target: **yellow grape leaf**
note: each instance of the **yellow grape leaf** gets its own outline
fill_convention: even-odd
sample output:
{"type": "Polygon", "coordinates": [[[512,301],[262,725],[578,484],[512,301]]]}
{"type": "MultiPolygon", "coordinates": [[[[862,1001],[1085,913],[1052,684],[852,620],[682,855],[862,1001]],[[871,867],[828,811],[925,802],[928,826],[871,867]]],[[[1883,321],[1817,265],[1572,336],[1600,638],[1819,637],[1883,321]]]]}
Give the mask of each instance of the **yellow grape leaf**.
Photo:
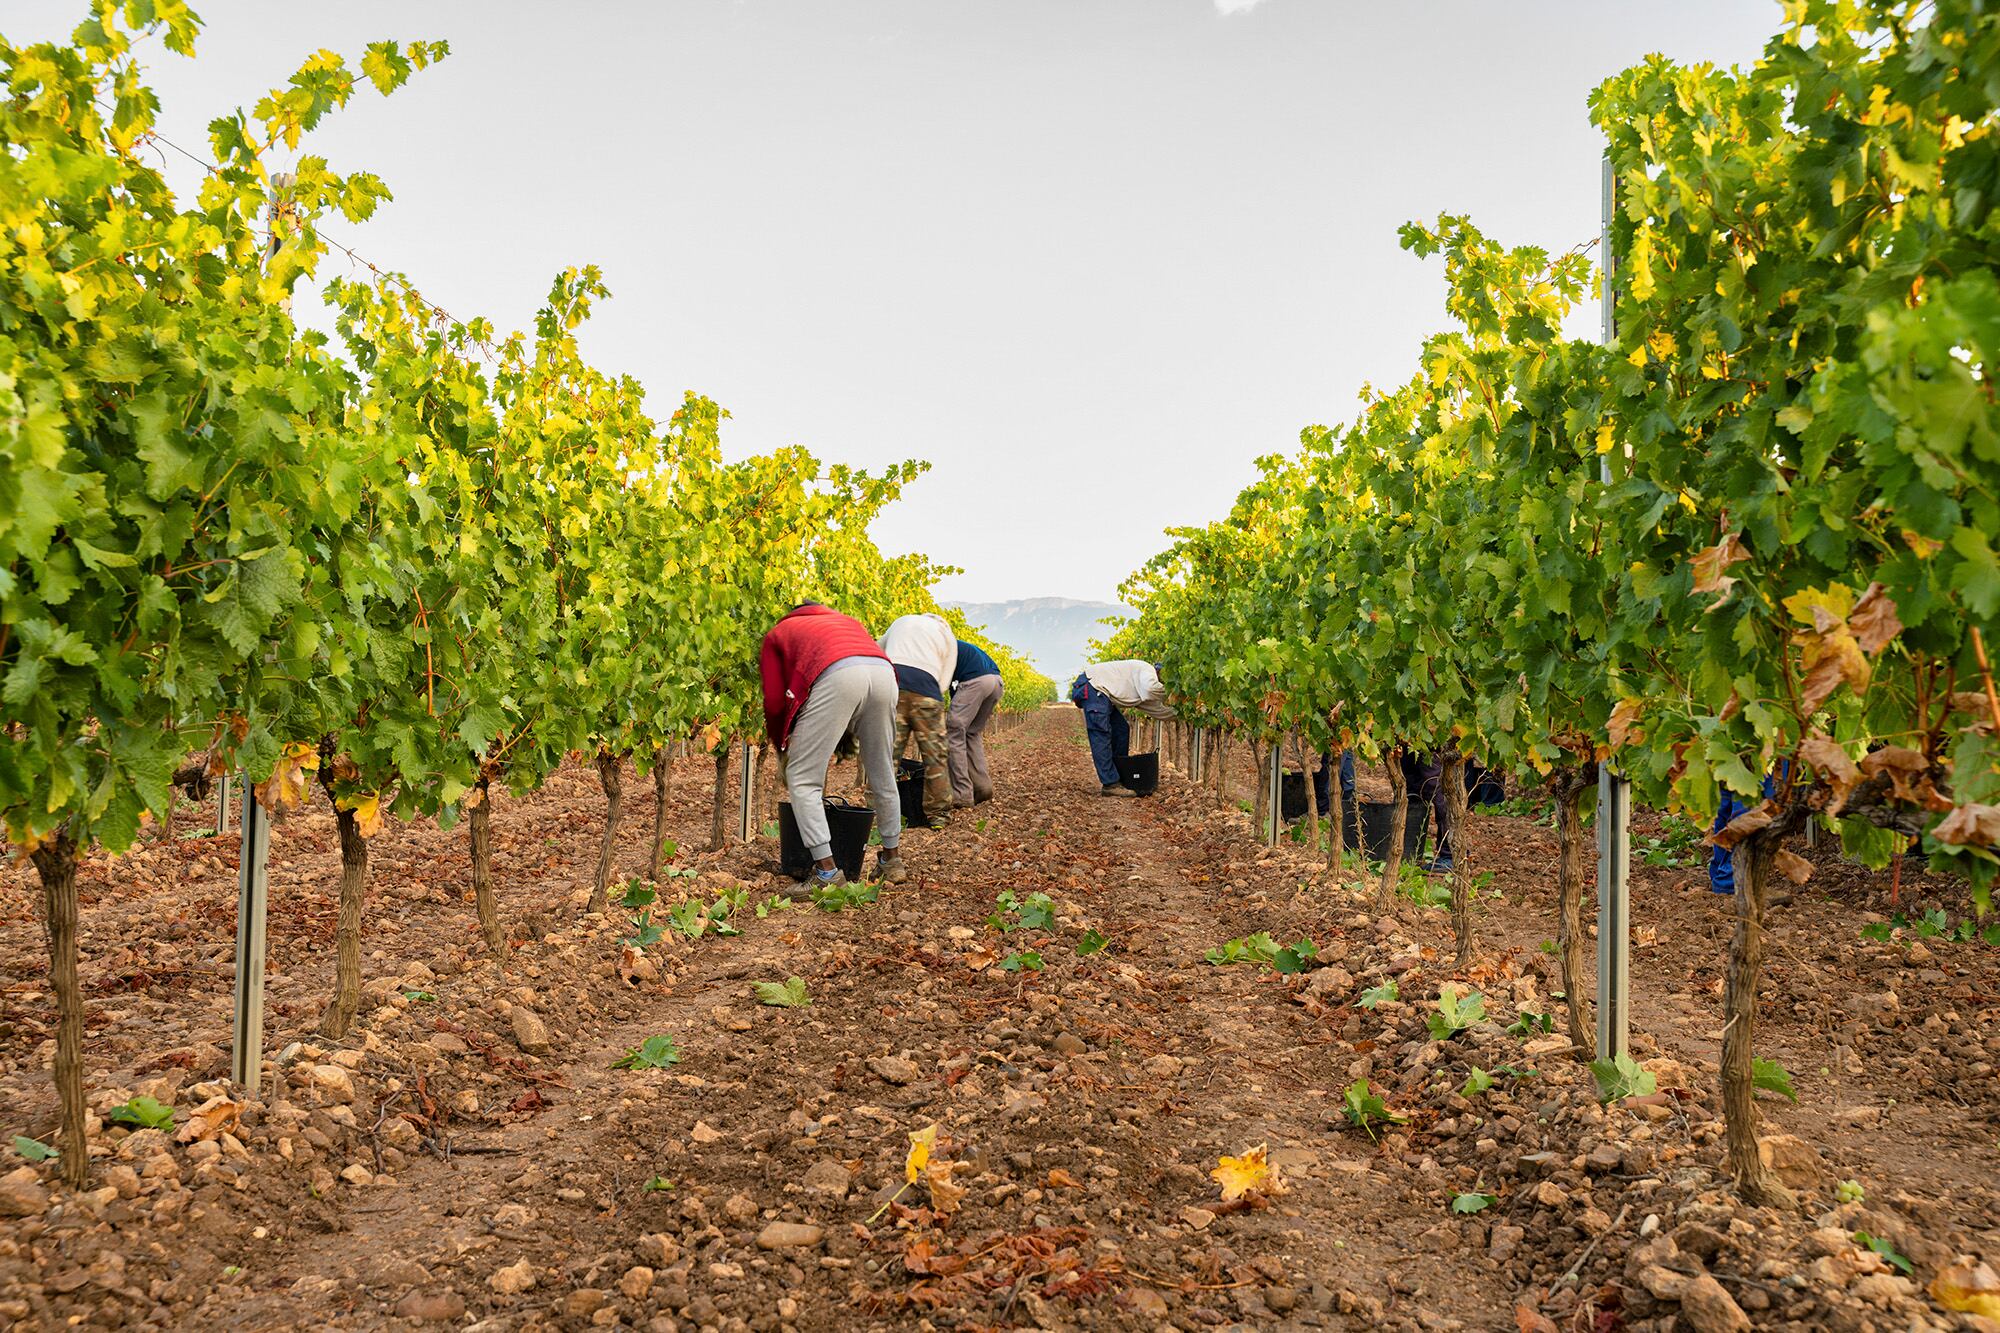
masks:
{"type": "Polygon", "coordinates": [[[699,734],[702,740],[704,752],[712,753],[721,739],[722,734],[719,725],[713,723],[709,723],[701,729],[699,734]]]}
{"type": "Polygon", "coordinates": [[[1808,588],[1784,599],[1783,604],[1796,620],[1823,633],[1837,624],[1843,624],[1855,604],[1856,596],[1853,590],[1842,585],[1835,584],[1823,589],[1808,588]]]}
{"type": "Polygon", "coordinates": [[[1266,1145],[1260,1144],[1237,1157],[1222,1156],[1218,1166],[1208,1174],[1221,1185],[1224,1202],[1237,1199],[1252,1191],[1264,1194],[1283,1193],[1284,1186],[1275,1168],[1269,1163],[1266,1145]]]}
{"type": "Polygon", "coordinates": [[[270,778],[256,786],[255,796],[267,809],[280,810],[295,808],[303,804],[306,793],[306,773],[318,770],[320,760],[317,748],[303,742],[291,742],[284,745],[270,778]]]}
{"type": "Polygon", "coordinates": [[[906,1183],[915,1183],[924,1173],[930,1161],[935,1144],[939,1126],[935,1123],[909,1135],[911,1146],[905,1162],[906,1183]]]}
{"type": "Polygon", "coordinates": [[[1596,452],[1601,455],[1611,453],[1614,447],[1614,429],[1611,423],[1607,422],[1599,425],[1596,431],[1595,438],[1596,452]]]}
{"type": "Polygon", "coordinates": [[[1912,530],[1904,529],[1900,534],[1906,544],[1919,558],[1927,559],[1943,547],[1943,543],[1929,538],[1912,530]]]}
{"type": "Polygon", "coordinates": [[[381,797],[379,792],[343,798],[339,803],[340,808],[351,811],[355,817],[357,830],[363,838],[372,837],[382,829],[381,797]]]}
{"type": "Polygon", "coordinates": [[[1963,1256],[1940,1271],[1930,1286],[1930,1294],[1945,1308],[1959,1312],[1983,1316],[1989,1319],[2000,1319],[2000,1276],[1991,1267],[1968,1256],[1963,1256]]]}

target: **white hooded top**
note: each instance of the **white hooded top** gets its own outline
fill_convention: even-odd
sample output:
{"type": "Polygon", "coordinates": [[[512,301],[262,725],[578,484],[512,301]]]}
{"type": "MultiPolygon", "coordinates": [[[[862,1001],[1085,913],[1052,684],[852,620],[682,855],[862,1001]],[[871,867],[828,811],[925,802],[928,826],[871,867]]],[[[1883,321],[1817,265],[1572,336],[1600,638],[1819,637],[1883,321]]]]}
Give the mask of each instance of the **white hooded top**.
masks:
{"type": "Polygon", "coordinates": [[[1127,659],[1092,664],[1086,667],[1085,674],[1091,687],[1103,693],[1122,709],[1135,709],[1153,717],[1170,718],[1174,716],[1173,709],[1164,702],[1164,689],[1156,669],[1149,661],[1127,659]]]}

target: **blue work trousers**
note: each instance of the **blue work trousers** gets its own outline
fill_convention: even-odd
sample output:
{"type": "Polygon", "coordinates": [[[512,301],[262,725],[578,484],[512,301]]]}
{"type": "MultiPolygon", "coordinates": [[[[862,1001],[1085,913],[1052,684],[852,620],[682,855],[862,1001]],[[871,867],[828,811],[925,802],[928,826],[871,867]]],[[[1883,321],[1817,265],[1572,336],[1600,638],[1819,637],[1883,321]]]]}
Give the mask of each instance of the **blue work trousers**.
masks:
{"type": "Polygon", "coordinates": [[[1108,696],[1090,686],[1087,675],[1078,675],[1070,693],[1070,700],[1083,711],[1093,763],[1102,785],[1111,786],[1121,782],[1120,761],[1129,757],[1129,727],[1125,717],[1108,696]]]}
{"type": "MultiPolygon", "coordinates": [[[[1331,813],[1331,754],[1322,752],[1317,770],[1313,778],[1316,806],[1319,814],[1325,816],[1331,813]]],[[[1354,808],[1356,772],[1353,750],[1343,750],[1339,765],[1339,776],[1344,808],[1354,808]]]]}

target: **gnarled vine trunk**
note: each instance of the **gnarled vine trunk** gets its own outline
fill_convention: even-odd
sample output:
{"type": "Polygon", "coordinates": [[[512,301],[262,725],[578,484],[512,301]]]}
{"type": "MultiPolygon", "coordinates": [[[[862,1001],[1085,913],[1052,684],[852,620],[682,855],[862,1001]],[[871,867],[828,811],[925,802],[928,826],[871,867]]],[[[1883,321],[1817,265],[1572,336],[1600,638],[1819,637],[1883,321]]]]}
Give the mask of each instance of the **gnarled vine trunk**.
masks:
{"type": "Polygon", "coordinates": [[[1735,882],[1736,926],[1731,942],[1724,997],[1724,1028],[1720,1076],[1726,1135],[1725,1163],[1739,1194],[1752,1204],[1790,1206],[1795,1198],[1762,1160],[1757,1133],[1753,1062],[1758,989],[1764,957],[1764,919],[1769,881],[1783,839],[1807,816],[1801,805],[1779,812],[1771,823],[1739,840],[1732,852],[1735,882]]]}
{"type": "Polygon", "coordinates": [[[599,858],[587,911],[597,913],[607,912],[609,907],[608,892],[614,868],[617,832],[622,816],[622,757],[614,752],[600,750],[595,759],[595,766],[607,801],[605,821],[599,858]]]}
{"type": "Polygon", "coordinates": [[[1215,802],[1218,808],[1226,808],[1228,803],[1227,792],[1227,773],[1228,733],[1218,728],[1215,734],[1214,770],[1215,802]]]}
{"type": "Polygon", "coordinates": [[[60,1162],[63,1181],[72,1189],[83,1189],[89,1180],[85,1100],[82,1081],[83,1006],[79,978],[78,943],[77,844],[66,827],[59,830],[31,854],[43,889],[51,980],[58,1013],[53,1078],[60,1105],[60,1162]]]}
{"type": "Polygon", "coordinates": [[[1466,838],[1469,809],[1468,795],[1465,780],[1466,759],[1462,752],[1452,751],[1445,758],[1442,776],[1446,806],[1446,827],[1442,836],[1449,838],[1452,857],[1451,884],[1451,903],[1455,948],[1455,968],[1462,970],[1470,967],[1473,961],[1472,907],[1474,888],[1469,849],[1466,838]]]}
{"type": "Polygon", "coordinates": [[[659,880],[663,864],[670,779],[670,763],[668,746],[657,746],[653,758],[653,830],[648,859],[648,880],[654,882],[659,880]]]}
{"type": "MultiPolygon", "coordinates": [[[[355,811],[340,809],[336,803],[335,815],[342,856],[342,872],[336,933],[336,971],[333,995],[322,1014],[320,1029],[325,1036],[336,1039],[346,1036],[359,1009],[361,994],[361,926],[366,887],[368,855],[366,839],[361,835],[355,811]]],[[[321,773],[327,773],[329,766],[322,764],[321,773]]]]}
{"type": "Polygon", "coordinates": [[[1549,786],[1556,803],[1555,820],[1558,839],[1557,887],[1558,899],[1558,941],[1568,1034],[1579,1059],[1587,1061],[1595,1057],[1594,1037],[1585,994],[1586,941],[1583,920],[1584,878],[1582,862],[1583,842],[1581,818],[1583,797],[1596,783],[1595,761],[1586,763],[1581,770],[1561,767],[1554,772],[1549,786]]]}
{"type": "Polygon", "coordinates": [[[469,811],[467,818],[474,897],[479,925],[489,952],[496,961],[504,962],[506,957],[505,938],[498,917],[492,877],[491,794],[489,777],[482,774],[476,786],[477,796],[469,811]]]}
{"type": "Polygon", "coordinates": [[[710,850],[723,850],[727,845],[727,827],[726,822],[729,791],[730,763],[730,746],[725,742],[719,742],[715,757],[715,780],[712,809],[710,850]]]}
{"type": "Polygon", "coordinates": [[[1394,908],[1401,870],[1407,822],[1407,782],[1401,762],[1402,748],[1398,745],[1389,750],[1385,764],[1391,789],[1391,807],[1389,840],[1378,890],[1379,906],[1386,911],[1394,908]]]}
{"type": "Polygon", "coordinates": [[[1319,844],[1319,820],[1316,796],[1312,781],[1312,769],[1304,732],[1295,733],[1295,751],[1297,755],[1306,799],[1306,806],[1304,814],[1308,847],[1316,852],[1319,844]]]}

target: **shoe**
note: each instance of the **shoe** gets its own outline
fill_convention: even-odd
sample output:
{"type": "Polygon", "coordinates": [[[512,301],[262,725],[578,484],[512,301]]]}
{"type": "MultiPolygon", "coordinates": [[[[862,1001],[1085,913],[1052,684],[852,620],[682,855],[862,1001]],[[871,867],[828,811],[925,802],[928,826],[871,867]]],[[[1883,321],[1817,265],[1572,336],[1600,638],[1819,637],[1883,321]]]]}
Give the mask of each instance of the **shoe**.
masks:
{"type": "Polygon", "coordinates": [[[954,798],[952,805],[953,810],[963,810],[972,808],[975,802],[954,798]]]}
{"type": "Polygon", "coordinates": [[[806,879],[781,890],[781,895],[793,901],[809,901],[816,891],[846,886],[849,882],[842,870],[836,869],[824,872],[816,870],[809,873],[806,879]]]}
{"type": "Polygon", "coordinates": [[[972,804],[976,805],[985,803],[993,799],[993,792],[990,790],[982,792],[975,791],[974,800],[972,804]]]}
{"type": "Polygon", "coordinates": [[[907,880],[908,872],[903,858],[899,855],[894,855],[884,852],[877,857],[877,878],[881,883],[890,885],[901,884],[907,880]]]}
{"type": "Polygon", "coordinates": [[[1426,874],[1447,874],[1453,871],[1453,862],[1451,858],[1445,857],[1434,857],[1427,861],[1422,868],[1426,874]]]}
{"type": "Polygon", "coordinates": [[[1135,797],[1139,794],[1121,784],[1106,784],[1101,787],[1099,795],[1107,797],[1135,797]]]}
{"type": "Polygon", "coordinates": [[[949,828],[951,824],[950,816],[943,814],[938,814],[930,817],[927,823],[927,827],[934,831],[941,831],[949,828]]]}

